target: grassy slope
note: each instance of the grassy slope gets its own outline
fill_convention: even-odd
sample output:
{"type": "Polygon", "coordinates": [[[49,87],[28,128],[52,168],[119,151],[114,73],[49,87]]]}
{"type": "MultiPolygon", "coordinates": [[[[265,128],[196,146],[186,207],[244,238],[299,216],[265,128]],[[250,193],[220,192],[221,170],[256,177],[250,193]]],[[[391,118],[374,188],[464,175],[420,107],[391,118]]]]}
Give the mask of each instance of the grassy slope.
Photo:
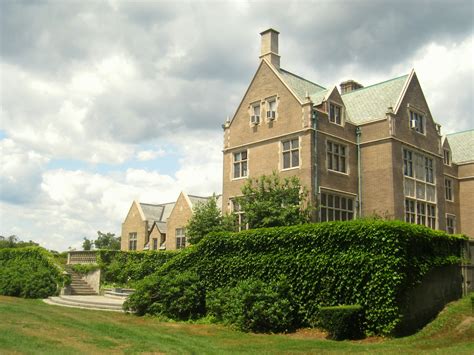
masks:
{"type": "Polygon", "coordinates": [[[443,311],[436,320],[414,336],[397,339],[371,339],[373,340],[335,342],[314,337],[312,332],[290,335],[261,335],[240,333],[219,325],[201,325],[171,322],[167,323],[151,318],[108,312],[91,311],[46,305],[40,300],[27,300],[0,296],[0,353],[93,353],[104,352],[111,353],[134,352],[189,353],[214,353],[218,354],[234,352],[249,353],[324,353],[333,352],[418,353],[422,352],[433,353],[474,354],[474,318],[469,297],[452,304],[443,311]]]}

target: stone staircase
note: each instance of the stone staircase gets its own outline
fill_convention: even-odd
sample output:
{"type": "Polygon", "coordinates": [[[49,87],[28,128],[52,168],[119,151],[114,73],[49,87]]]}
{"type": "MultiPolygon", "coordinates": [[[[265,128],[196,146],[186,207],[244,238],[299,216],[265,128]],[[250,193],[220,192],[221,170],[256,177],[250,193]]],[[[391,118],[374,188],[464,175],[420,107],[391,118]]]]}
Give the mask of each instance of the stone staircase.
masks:
{"type": "Polygon", "coordinates": [[[122,308],[125,298],[121,299],[117,299],[109,297],[100,296],[96,296],[70,295],[61,295],[57,297],[49,297],[48,299],[44,299],[44,302],[51,305],[67,307],[76,308],[107,311],[124,312],[122,308]]]}
{"type": "Polygon", "coordinates": [[[84,280],[83,279],[81,275],[73,270],[69,265],[66,265],[66,270],[69,275],[71,275],[71,279],[72,281],[69,288],[70,290],[70,295],[75,295],[88,296],[97,295],[97,291],[96,293],[89,284],[84,280]]]}

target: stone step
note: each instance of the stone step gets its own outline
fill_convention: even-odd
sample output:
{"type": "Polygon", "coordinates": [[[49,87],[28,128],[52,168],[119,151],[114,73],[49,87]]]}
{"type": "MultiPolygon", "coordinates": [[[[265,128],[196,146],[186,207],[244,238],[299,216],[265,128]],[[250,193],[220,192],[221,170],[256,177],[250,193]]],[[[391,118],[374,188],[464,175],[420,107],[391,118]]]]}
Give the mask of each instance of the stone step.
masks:
{"type": "Polygon", "coordinates": [[[95,310],[101,310],[123,312],[122,305],[124,301],[108,300],[104,297],[100,296],[60,296],[58,297],[51,297],[43,301],[45,302],[54,305],[95,310]]]}

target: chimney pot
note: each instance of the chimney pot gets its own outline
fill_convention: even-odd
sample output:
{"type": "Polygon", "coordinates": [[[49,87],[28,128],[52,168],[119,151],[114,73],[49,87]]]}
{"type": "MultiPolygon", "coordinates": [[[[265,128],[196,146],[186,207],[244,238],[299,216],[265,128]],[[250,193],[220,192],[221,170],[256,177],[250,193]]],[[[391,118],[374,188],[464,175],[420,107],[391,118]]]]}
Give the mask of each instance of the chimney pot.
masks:
{"type": "Polygon", "coordinates": [[[353,80],[349,80],[342,82],[340,85],[341,90],[341,94],[348,93],[358,89],[363,88],[363,85],[353,80]]]}

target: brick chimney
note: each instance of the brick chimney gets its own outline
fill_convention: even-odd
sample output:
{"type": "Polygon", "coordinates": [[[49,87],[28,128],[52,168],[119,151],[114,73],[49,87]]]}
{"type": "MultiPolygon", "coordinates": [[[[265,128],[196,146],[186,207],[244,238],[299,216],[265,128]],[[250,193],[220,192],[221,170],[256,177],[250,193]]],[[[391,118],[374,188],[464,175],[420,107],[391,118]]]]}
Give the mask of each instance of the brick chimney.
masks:
{"type": "Polygon", "coordinates": [[[266,58],[272,65],[278,69],[280,68],[280,57],[278,53],[278,38],[279,32],[271,28],[260,33],[261,37],[261,54],[259,58],[266,58]]]}
{"type": "Polygon", "coordinates": [[[341,94],[348,93],[358,89],[363,88],[363,85],[353,80],[349,80],[342,82],[340,85],[341,90],[341,94]]]}

